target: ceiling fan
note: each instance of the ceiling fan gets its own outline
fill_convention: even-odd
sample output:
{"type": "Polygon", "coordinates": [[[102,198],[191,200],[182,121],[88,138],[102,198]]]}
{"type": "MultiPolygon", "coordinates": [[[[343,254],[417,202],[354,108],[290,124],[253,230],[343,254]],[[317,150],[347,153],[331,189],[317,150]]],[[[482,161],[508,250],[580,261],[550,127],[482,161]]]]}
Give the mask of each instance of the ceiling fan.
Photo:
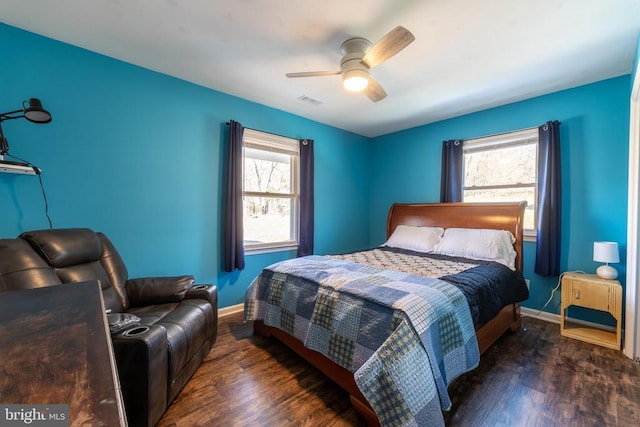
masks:
{"type": "Polygon", "coordinates": [[[357,92],[363,91],[366,96],[374,103],[384,99],[387,95],[383,88],[370,76],[369,70],[394,56],[415,40],[414,34],[402,26],[397,26],[373,45],[369,40],[359,37],[348,39],[340,47],[342,55],[339,71],[319,71],[286,73],[286,77],[291,78],[342,75],[343,85],[347,90],[357,92]]]}

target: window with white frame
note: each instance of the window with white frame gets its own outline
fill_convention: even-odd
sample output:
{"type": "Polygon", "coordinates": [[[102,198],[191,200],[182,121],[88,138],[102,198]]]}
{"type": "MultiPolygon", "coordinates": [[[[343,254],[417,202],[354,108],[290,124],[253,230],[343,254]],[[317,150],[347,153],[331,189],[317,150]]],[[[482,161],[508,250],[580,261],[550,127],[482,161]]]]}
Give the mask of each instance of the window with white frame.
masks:
{"type": "Polygon", "coordinates": [[[536,232],[536,207],[538,185],[537,174],[538,128],[530,129],[463,141],[463,202],[496,202],[527,201],[524,219],[524,234],[528,239],[535,238],[536,232]]]}
{"type": "Polygon", "coordinates": [[[244,244],[245,250],[250,251],[295,248],[298,243],[298,234],[299,194],[298,190],[299,146],[298,140],[293,139],[245,128],[243,135],[243,210],[244,244]]]}

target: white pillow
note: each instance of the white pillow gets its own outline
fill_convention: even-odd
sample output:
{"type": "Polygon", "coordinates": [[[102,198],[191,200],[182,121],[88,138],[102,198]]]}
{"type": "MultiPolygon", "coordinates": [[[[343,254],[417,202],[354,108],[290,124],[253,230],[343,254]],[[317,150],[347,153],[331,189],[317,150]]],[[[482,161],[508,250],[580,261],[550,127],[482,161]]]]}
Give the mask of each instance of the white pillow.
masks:
{"type": "Polygon", "coordinates": [[[406,249],[421,252],[428,252],[432,250],[435,245],[437,245],[444,232],[444,228],[438,227],[425,227],[405,225],[398,225],[388,240],[383,246],[406,249]]]}
{"type": "Polygon", "coordinates": [[[433,249],[433,253],[474,259],[495,261],[505,265],[515,271],[515,264],[516,252],[513,246],[515,238],[511,232],[504,230],[460,228],[447,228],[439,243],[433,249]]]}

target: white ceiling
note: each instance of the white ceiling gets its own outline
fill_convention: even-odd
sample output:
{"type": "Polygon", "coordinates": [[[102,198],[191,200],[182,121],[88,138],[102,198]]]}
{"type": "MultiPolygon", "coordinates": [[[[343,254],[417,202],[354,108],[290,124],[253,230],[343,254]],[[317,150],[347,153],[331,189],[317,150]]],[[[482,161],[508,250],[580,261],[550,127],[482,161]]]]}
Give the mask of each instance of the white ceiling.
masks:
{"type": "Polygon", "coordinates": [[[640,0],[178,0],[0,0],[1,22],[185,80],[360,134],[372,137],[540,95],[630,73],[640,30],[640,0]],[[361,94],[348,93],[342,88],[340,76],[288,79],[285,72],[339,69],[341,42],[359,35],[375,42],[398,24],[407,27],[417,39],[399,54],[370,71],[389,96],[376,104],[361,94]],[[323,104],[315,105],[297,99],[303,95],[318,100],[323,104]]]}

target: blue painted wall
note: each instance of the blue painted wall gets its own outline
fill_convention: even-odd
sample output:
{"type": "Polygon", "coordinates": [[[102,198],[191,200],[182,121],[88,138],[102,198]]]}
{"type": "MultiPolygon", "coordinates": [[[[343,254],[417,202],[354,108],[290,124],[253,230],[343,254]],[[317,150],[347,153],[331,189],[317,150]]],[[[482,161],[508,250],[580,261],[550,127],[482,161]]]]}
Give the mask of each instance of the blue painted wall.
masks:
{"type": "MultiPolygon", "coordinates": [[[[36,125],[23,120],[5,122],[3,126],[13,154],[33,162],[44,170],[43,178],[55,227],[88,227],[108,233],[126,261],[131,277],[192,273],[200,281],[219,284],[222,307],[242,302],[247,285],[265,265],[293,256],[290,252],[248,256],[246,270],[229,274],[221,272],[221,216],[223,152],[227,119],[239,120],[245,126],[297,138],[313,138],[316,142],[316,253],[340,252],[373,246],[384,241],[386,215],[392,202],[437,201],[439,196],[441,140],[455,138],[469,138],[540,125],[549,120],[561,120],[564,197],[563,201],[562,270],[595,270],[591,249],[594,240],[614,240],[620,242],[622,262],[616,266],[624,283],[630,76],[617,78],[372,139],[359,136],[318,123],[0,24],[0,39],[4,40],[0,66],[0,112],[16,109],[25,98],[39,97],[55,119],[48,125],[36,125]]],[[[47,227],[41,190],[35,177],[0,174],[0,237],[13,237],[25,230],[47,227]]],[[[545,302],[556,281],[533,274],[533,243],[525,243],[525,273],[532,281],[532,298],[524,305],[537,309],[545,302]]],[[[546,311],[558,313],[558,295],[546,311]]]]}
{"type": "MultiPolygon", "coordinates": [[[[3,127],[13,155],[26,159],[41,168],[54,227],[87,227],[106,232],[125,260],[131,277],[154,275],[194,274],[199,282],[219,284],[221,307],[242,303],[247,285],[265,265],[292,256],[289,252],[249,256],[243,273],[226,274],[221,271],[221,218],[223,146],[226,142],[226,120],[234,119],[249,127],[297,138],[315,139],[316,219],[316,253],[354,250],[368,245],[369,139],[135,66],[8,26],[0,24],[0,39],[4,42],[0,59],[0,111],[16,110],[28,97],[38,97],[54,117],[50,124],[38,125],[22,120],[4,122],[3,127]]],[[[36,177],[0,174],[0,237],[14,237],[24,230],[47,228],[42,194],[36,177]]]]}
{"type": "MultiPolygon", "coordinates": [[[[624,76],[484,111],[375,138],[372,143],[372,164],[378,166],[371,169],[371,202],[371,243],[376,244],[384,241],[386,215],[392,202],[434,202],[439,200],[441,160],[441,144],[443,140],[471,138],[537,126],[551,120],[560,120],[563,195],[561,269],[594,272],[597,265],[592,259],[593,241],[610,240],[619,242],[622,262],[616,266],[624,283],[626,232],[630,76],[624,76]]],[[[556,283],[556,278],[544,278],[533,273],[535,247],[533,243],[525,243],[525,276],[531,279],[531,297],[523,306],[537,309],[542,307],[556,283]]],[[[559,291],[545,311],[559,313],[559,291]]]]}

